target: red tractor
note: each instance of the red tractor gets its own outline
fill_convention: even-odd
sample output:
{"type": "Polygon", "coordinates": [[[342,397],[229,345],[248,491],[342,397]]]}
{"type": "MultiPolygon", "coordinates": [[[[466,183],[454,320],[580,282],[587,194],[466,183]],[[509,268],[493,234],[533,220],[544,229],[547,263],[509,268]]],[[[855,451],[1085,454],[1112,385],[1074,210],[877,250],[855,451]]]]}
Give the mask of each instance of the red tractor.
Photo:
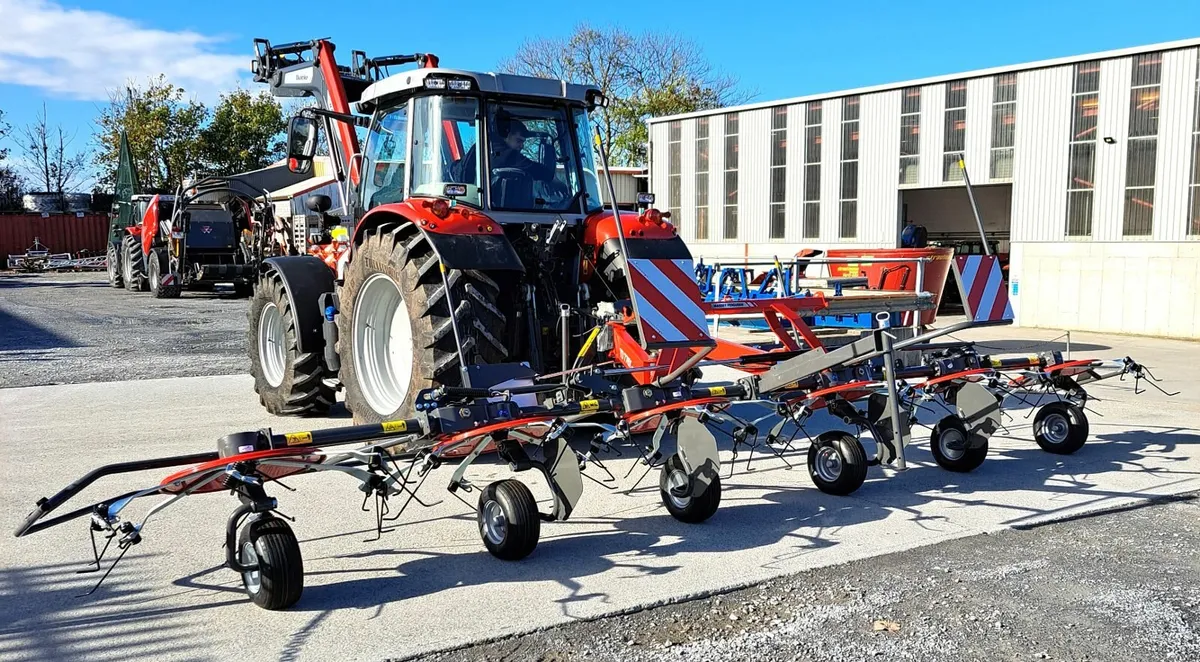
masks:
{"type": "Polygon", "coordinates": [[[132,198],[139,223],[126,229],[119,249],[110,248],[109,282],[115,287],[121,282],[130,291],[149,291],[157,298],[177,298],[184,289],[212,290],[217,283],[231,283],[237,296],[250,296],[256,278],[258,257],[255,237],[271,224],[270,205],[264,198],[247,191],[247,186],[236,178],[208,177],[179,190],[175,195],[137,195],[132,198]]]}
{"type": "MultiPolygon", "coordinates": [[[[291,120],[288,139],[290,168],[301,172],[310,167],[322,126],[341,185],[341,214],[352,228],[350,247],[335,270],[313,255],[265,259],[250,313],[250,352],[257,391],[264,406],[274,414],[313,414],[327,411],[340,384],[356,422],[376,422],[413,411],[418,391],[433,385],[488,387],[493,364],[519,364],[539,375],[573,365],[589,331],[634,309],[620,253],[623,238],[632,256],[690,262],[690,254],[665,214],[652,210],[622,214],[628,237],[619,238],[612,212],[601,205],[589,112],[607,103],[600,89],[556,80],[439,68],[436,56],[421,54],[370,59],[355,51],[350,68],[336,63],[333,43],[323,40],[275,46],[256,39],[255,80],[268,84],[276,96],[313,98],[318,104],[291,120]],[[388,76],[388,67],[410,63],[418,67],[388,76]],[[357,127],[365,128],[365,146],[360,148],[357,127]]],[[[651,380],[676,370],[690,355],[671,346],[688,345],[689,324],[658,320],[659,334],[644,339],[639,351],[661,354],[662,371],[635,374],[626,380],[651,380]]]]}

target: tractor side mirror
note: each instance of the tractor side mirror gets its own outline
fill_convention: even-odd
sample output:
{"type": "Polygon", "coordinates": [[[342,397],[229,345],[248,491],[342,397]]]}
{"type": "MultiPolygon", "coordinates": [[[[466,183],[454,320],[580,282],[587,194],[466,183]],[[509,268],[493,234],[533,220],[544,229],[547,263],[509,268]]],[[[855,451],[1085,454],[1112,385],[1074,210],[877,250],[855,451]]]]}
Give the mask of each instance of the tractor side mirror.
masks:
{"type": "Polygon", "coordinates": [[[317,143],[317,129],[315,121],[310,118],[297,115],[291,118],[288,130],[288,170],[294,173],[301,174],[308,173],[312,168],[312,161],[315,154],[317,143]]]}
{"type": "Polygon", "coordinates": [[[310,210],[319,214],[323,214],[331,208],[332,202],[330,196],[321,194],[315,194],[308,196],[305,200],[305,207],[310,210]]]}

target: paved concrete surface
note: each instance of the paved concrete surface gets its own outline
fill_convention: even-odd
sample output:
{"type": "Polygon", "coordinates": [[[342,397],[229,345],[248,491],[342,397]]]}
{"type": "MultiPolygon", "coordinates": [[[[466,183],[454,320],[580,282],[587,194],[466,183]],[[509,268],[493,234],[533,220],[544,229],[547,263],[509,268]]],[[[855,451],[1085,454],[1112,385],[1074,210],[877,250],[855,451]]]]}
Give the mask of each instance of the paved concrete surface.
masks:
{"type": "MultiPolygon", "coordinates": [[[[224,494],[190,498],[150,521],[145,537],[93,598],[75,599],[96,577],[72,574],[89,556],[87,533],[82,521],[21,539],[0,537],[0,659],[377,659],[410,655],[741,586],[811,569],[1112,507],[1151,497],[1200,489],[1200,436],[1194,428],[1200,409],[1200,392],[1189,372],[1200,357],[1195,344],[1109,337],[1076,339],[1076,350],[1106,356],[1132,353],[1186,394],[1171,401],[1154,391],[1135,399],[1127,382],[1095,386],[1100,416],[1092,416],[1092,442],[1071,458],[1043,454],[1032,442],[1023,412],[1015,412],[1007,435],[994,439],[990,459],[972,475],[954,475],[935,468],[923,440],[909,449],[913,468],[899,475],[873,468],[867,484],[851,498],[828,497],[812,488],[803,469],[786,470],[778,460],[761,458],[726,484],[722,508],[708,523],[692,527],[675,521],[660,507],[656,488],[625,495],[590,484],[571,522],[547,525],[535,554],[520,563],[499,562],[482,550],[470,509],[443,491],[448,468],[432,476],[424,496],[438,504],[405,513],[402,527],[370,543],[372,516],[362,512],[354,485],[339,475],[306,476],[290,481],[300,492],[273,491],[301,537],[307,581],[303,599],[291,612],[267,613],[247,603],[233,574],[220,568],[223,524],[236,502],[224,494]]],[[[289,431],[327,422],[270,418],[259,410],[247,375],[5,389],[0,393],[0,495],[7,504],[0,526],[11,531],[35,501],[101,463],[210,449],[220,434],[269,425],[289,431]]],[[[140,480],[114,480],[88,490],[97,499],[160,478],[152,472],[140,480]]],[[[476,485],[507,475],[505,468],[481,465],[472,475],[476,485]]],[[[1039,338],[1039,332],[1005,331],[1013,344],[1039,338]]],[[[619,478],[632,463],[628,456],[607,463],[619,478]]],[[[540,496],[546,492],[534,475],[522,474],[540,496]]]]}
{"type": "Polygon", "coordinates": [[[148,293],[134,293],[108,287],[104,273],[0,274],[0,388],[52,384],[244,373],[250,369],[244,346],[248,327],[246,300],[215,293],[185,292],[179,300],[157,300],[148,293]]]}

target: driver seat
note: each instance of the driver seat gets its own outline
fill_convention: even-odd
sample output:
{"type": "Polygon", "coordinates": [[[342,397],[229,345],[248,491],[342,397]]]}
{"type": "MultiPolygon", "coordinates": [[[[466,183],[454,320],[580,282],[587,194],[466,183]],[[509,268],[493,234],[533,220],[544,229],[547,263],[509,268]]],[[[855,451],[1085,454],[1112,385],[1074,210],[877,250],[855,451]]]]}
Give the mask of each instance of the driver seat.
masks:
{"type": "Polygon", "coordinates": [[[491,181],[491,188],[494,204],[499,207],[508,208],[532,209],[534,204],[533,180],[526,173],[514,168],[503,168],[493,173],[491,181]]]}

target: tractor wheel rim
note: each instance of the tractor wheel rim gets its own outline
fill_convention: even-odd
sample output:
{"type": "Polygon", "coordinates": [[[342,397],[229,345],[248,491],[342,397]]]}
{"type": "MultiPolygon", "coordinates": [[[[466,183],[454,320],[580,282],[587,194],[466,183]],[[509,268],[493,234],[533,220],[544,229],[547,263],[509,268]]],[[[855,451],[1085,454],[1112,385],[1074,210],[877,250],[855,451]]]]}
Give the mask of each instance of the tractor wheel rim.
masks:
{"type": "Polygon", "coordinates": [[[834,448],[830,446],[825,446],[818,450],[814,468],[817,474],[823,481],[830,482],[836,481],[840,476],[842,472],[843,462],[840,453],[834,448]]]}
{"type": "Polygon", "coordinates": [[[267,304],[263,309],[260,317],[258,338],[259,344],[259,353],[263,374],[269,385],[273,387],[278,387],[283,383],[286,361],[286,343],[281,314],[276,304],[272,302],[267,304]]]}
{"type": "Polygon", "coordinates": [[[689,477],[685,472],[679,469],[674,469],[669,474],[667,478],[667,497],[673,506],[679,509],[686,509],[689,505],[691,501],[691,495],[679,496],[676,493],[686,490],[689,484],[689,477]]]}
{"type": "Polygon", "coordinates": [[[107,269],[110,282],[115,282],[117,275],[117,263],[115,251],[109,250],[106,256],[107,269]]]}
{"type": "Polygon", "coordinates": [[[410,324],[409,310],[397,284],[387,274],[377,273],[368,278],[360,290],[354,312],[353,331],[355,367],[362,393],[369,406],[380,415],[388,415],[394,412],[405,402],[413,370],[414,349],[410,324]]]}
{"type": "Polygon", "coordinates": [[[122,265],[123,276],[126,282],[129,282],[132,278],[132,260],[127,256],[122,265]]]}
{"type": "Polygon", "coordinates": [[[966,454],[966,439],[960,430],[954,429],[948,429],[941,432],[938,439],[939,450],[946,459],[953,460],[961,459],[966,454]]]}
{"type": "Polygon", "coordinates": [[[488,500],[481,509],[481,531],[488,541],[495,545],[499,545],[503,543],[507,535],[508,522],[502,508],[496,500],[488,500]]]}
{"type": "Polygon", "coordinates": [[[1043,421],[1042,432],[1044,437],[1053,444],[1060,444],[1065,442],[1069,436],[1070,424],[1064,415],[1057,413],[1051,413],[1043,421]]]}
{"type": "MultiPolygon", "coordinates": [[[[248,592],[252,594],[257,594],[261,588],[261,575],[260,571],[256,569],[242,574],[244,584],[248,592]]],[[[244,565],[255,565],[259,562],[259,558],[252,542],[246,542],[242,544],[240,562],[244,565]]]]}

